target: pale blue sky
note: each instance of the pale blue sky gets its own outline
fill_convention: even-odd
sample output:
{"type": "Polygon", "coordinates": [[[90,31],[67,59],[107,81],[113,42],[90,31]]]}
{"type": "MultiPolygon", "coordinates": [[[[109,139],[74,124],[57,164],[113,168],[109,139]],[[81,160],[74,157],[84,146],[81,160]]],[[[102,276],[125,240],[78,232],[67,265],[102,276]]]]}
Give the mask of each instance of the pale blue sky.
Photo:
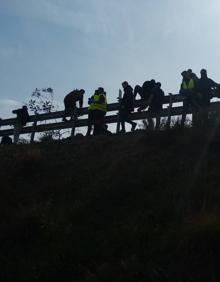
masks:
{"type": "Polygon", "coordinates": [[[106,89],[110,103],[115,101],[122,81],[127,80],[131,85],[142,84],[145,80],[153,78],[161,82],[165,92],[178,93],[181,78],[180,74],[182,70],[192,68],[198,75],[200,68],[207,68],[209,76],[220,82],[219,64],[220,58],[220,38],[219,34],[220,26],[220,0],[214,0],[103,0],[0,0],[0,117],[10,116],[11,109],[18,106],[20,102],[26,102],[31,93],[35,88],[52,87],[55,92],[55,99],[62,104],[64,95],[75,88],[85,88],[87,97],[92,95],[95,88],[102,85],[106,89]]]}

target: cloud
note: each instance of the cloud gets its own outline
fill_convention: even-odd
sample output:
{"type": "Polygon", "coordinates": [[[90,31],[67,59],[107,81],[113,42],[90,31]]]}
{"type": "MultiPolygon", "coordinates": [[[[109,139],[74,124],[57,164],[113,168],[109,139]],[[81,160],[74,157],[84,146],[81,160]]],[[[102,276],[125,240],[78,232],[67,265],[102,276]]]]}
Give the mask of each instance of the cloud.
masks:
{"type": "Polygon", "coordinates": [[[75,30],[86,34],[95,33],[107,35],[113,35],[118,34],[122,35],[125,33],[132,37],[134,32],[134,27],[138,25],[142,18],[142,23],[149,22],[151,21],[152,17],[146,17],[146,12],[148,9],[149,5],[145,0],[140,0],[138,4],[132,0],[120,0],[122,1],[114,0],[109,1],[103,0],[90,0],[86,1],[78,0],[70,1],[72,0],[21,0],[11,0],[9,5],[11,11],[15,12],[17,16],[56,25],[63,27],[67,27],[75,29],[75,30]]]}
{"type": "MultiPolygon", "coordinates": [[[[49,23],[54,24],[65,27],[71,27],[85,32],[89,32],[94,25],[90,23],[95,21],[95,8],[93,11],[87,10],[86,6],[78,1],[77,0],[73,2],[64,0],[61,1],[57,0],[37,0],[39,1],[31,0],[11,0],[9,6],[12,11],[18,16],[24,17],[30,19],[49,23]]],[[[96,1],[90,1],[95,3],[96,1]]]]}
{"type": "Polygon", "coordinates": [[[19,102],[15,100],[9,99],[0,99],[0,117],[3,118],[7,118],[12,117],[12,110],[13,110],[22,106],[22,103],[19,102]]]}

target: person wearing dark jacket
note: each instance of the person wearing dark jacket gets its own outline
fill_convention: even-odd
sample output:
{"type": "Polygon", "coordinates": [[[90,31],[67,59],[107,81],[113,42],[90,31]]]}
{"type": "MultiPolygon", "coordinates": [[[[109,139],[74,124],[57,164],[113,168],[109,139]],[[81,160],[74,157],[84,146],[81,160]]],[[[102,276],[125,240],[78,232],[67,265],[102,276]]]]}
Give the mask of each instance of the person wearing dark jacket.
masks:
{"type": "Polygon", "coordinates": [[[162,83],[159,82],[155,83],[155,87],[154,87],[148,100],[149,107],[148,110],[148,117],[147,117],[150,129],[154,129],[153,116],[157,117],[156,118],[156,125],[155,129],[158,130],[159,130],[160,126],[160,117],[163,106],[164,96],[164,92],[161,88],[161,84],[162,83]]]}
{"type": "Polygon", "coordinates": [[[208,119],[208,108],[210,104],[210,99],[212,98],[213,90],[218,88],[219,86],[219,84],[215,82],[207,76],[207,71],[204,69],[200,70],[201,78],[197,81],[196,88],[197,95],[200,108],[199,114],[200,116],[200,120],[202,123],[202,125],[205,125],[207,123],[208,119]]]}
{"type": "Polygon", "coordinates": [[[122,83],[123,91],[124,89],[124,94],[122,98],[119,102],[120,104],[119,115],[121,126],[122,127],[121,132],[126,132],[125,127],[125,122],[126,122],[132,125],[131,130],[132,131],[134,131],[136,127],[137,123],[133,122],[130,117],[131,112],[135,111],[134,110],[134,101],[133,88],[129,85],[127,81],[125,81],[122,83]]]}
{"type": "Polygon", "coordinates": [[[187,72],[188,73],[190,78],[192,78],[196,83],[198,81],[198,77],[197,76],[192,70],[193,69],[188,69],[187,72]]]}
{"type": "Polygon", "coordinates": [[[14,142],[15,144],[18,143],[19,139],[19,136],[22,129],[26,124],[29,120],[29,115],[28,111],[27,106],[23,106],[22,108],[18,109],[12,111],[13,114],[17,114],[16,123],[15,121],[14,128],[14,142]]]}
{"type": "Polygon", "coordinates": [[[24,127],[29,120],[29,115],[28,111],[27,106],[23,106],[22,108],[15,110],[12,111],[13,114],[17,114],[17,120],[20,124],[21,122],[22,127],[23,125],[24,127]]]}
{"type": "Polygon", "coordinates": [[[219,87],[219,84],[215,82],[207,76],[207,71],[204,69],[203,69],[199,72],[201,73],[201,77],[198,81],[196,86],[196,90],[199,95],[200,100],[200,104],[203,106],[207,106],[210,104],[210,100],[212,96],[213,89],[219,87]]]}
{"type": "Polygon", "coordinates": [[[153,79],[149,81],[145,81],[142,86],[142,88],[140,85],[136,85],[134,91],[134,97],[135,99],[138,93],[142,101],[146,103],[140,107],[139,107],[137,111],[140,112],[145,109],[148,105],[147,103],[151,94],[153,89],[154,89],[156,81],[153,79]]]}
{"type": "Polygon", "coordinates": [[[67,121],[66,117],[69,116],[70,116],[70,120],[73,120],[76,108],[76,103],[79,102],[79,105],[80,109],[82,108],[83,104],[83,98],[85,91],[84,89],[79,90],[77,89],[76,89],[72,91],[65,96],[64,101],[65,110],[64,111],[63,121],[67,121]]]}

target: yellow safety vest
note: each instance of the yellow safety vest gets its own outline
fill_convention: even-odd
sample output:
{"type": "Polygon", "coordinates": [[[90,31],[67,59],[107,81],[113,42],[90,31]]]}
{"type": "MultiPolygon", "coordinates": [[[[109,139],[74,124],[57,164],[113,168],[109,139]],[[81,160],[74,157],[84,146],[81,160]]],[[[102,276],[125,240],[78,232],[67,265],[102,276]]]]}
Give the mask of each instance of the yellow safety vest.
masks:
{"type": "Polygon", "coordinates": [[[92,99],[92,103],[90,105],[88,109],[91,110],[99,110],[105,112],[107,111],[107,99],[105,95],[103,94],[96,94],[94,95],[93,95],[92,99]],[[104,102],[100,104],[99,101],[101,96],[105,97],[104,98],[104,102]]]}
{"type": "Polygon", "coordinates": [[[190,79],[188,83],[185,81],[183,81],[182,85],[182,89],[186,90],[190,90],[195,88],[195,84],[193,79],[190,79]]]}

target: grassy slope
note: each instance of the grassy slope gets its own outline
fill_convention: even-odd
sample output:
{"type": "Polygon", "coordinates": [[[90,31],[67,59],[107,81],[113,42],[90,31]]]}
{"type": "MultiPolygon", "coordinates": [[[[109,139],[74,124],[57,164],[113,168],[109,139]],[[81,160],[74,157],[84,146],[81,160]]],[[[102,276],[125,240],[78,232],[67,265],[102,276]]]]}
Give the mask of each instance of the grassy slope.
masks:
{"type": "Polygon", "coordinates": [[[62,281],[66,282],[73,281],[191,281],[220,281],[220,271],[217,265],[220,258],[220,201],[220,142],[217,136],[210,143],[206,135],[189,131],[174,131],[151,134],[131,134],[120,136],[97,137],[80,139],[58,143],[13,146],[0,149],[1,196],[0,201],[1,210],[0,217],[0,281],[42,281],[62,281]]]}

